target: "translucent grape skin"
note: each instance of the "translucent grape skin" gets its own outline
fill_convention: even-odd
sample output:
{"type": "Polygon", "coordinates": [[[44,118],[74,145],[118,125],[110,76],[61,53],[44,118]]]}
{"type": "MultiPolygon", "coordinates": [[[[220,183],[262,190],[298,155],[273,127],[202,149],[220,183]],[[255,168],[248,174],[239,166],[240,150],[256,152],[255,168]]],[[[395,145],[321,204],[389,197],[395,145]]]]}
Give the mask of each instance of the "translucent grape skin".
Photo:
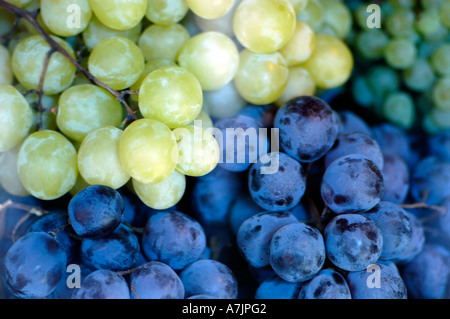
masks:
{"type": "Polygon", "coordinates": [[[30,194],[40,199],[47,200],[52,200],[60,197],[68,193],[75,183],[78,175],[76,151],[74,147],[62,134],[55,131],[44,130],[36,132],[28,136],[23,143],[19,152],[18,161],[18,168],[20,179],[24,187],[30,194]]]}
{"type": "Polygon", "coordinates": [[[309,72],[304,68],[300,66],[299,66],[289,68],[289,73],[286,87],[283,92],[281,96],[275,101],[275,104],[280,107],[291,100],[299,96],[314,96],[316,92],[316,85],[313,78],[309,72]]]}
{"type": "Polygon", "coordinates": [[[272,53],[283,47],[291,38],[295,28],[296,22],[295,12],[291,4],[286,0],[253,0],[249,1],[242,1],[238,6],[235,13],[233,23],[233,27],[236,37],[243,46],[254,52],[261,53],[272,53]]]}
{"type": "Polygon", "coordinates": [[[110,28],[118,30],[127,30],[132,28],[140,22],[146,13],[147,5],[147,0],[116,0],[112,2],[107,2],[100,0],[89,0],[90,7],[96,16],[102,23],[110,28]]]}
{"type": "Polygon", "coordinates": [[[196,118],[201,111],[203,100],[201,85],[195,76],[190,72],[183,68],[177,66],[171,67],[170,66],[158,69],[151,73],[143,80],[139,93],[139,109],[144,117],[154,119],[162,122],[171,128],[174,128],[189,124],[196,118]]]}
{"type": "Polygon", "coordinates": [[[109,92],[102,88],[94,85],[87,84],[73,86],[63,92],[59,99],[57,117],[57,124],[59,129],[67,136],[81,143],[88,134],[97,129],[107,126],[119,126],[122,120],[122,108],[119,102],[109,92]]]}
{"type": "Polygon", "coordinates": [[[145,227],[142,239],[142,249],[149,261],[159,261],[168,265],[173,269],[177,271],[200,259],[206,247],[206,236],[202,226],[198,222],[187,215],[180,212],[173,211],[165,213],[158,213],[150,217],[145,227]],[[175,237],[177,242],[172,242],[175,237]]]}
{"type": "Polygon", "coordinates": [[[0,103],[2,103],[2,108],[0,112],[0,153],[15,148],[27,135],[32,125],[32,111],[30,106],[26,99],[22,96],[18,90],[11,85],[6,84],[4,85],[0,85],[0,103]]]}
{"type": "Polygon", "coordinates": [[[21,197],[30,195],[24,187],[22,183],[17,169],[18,155],[20,148],[21,144],[18,144],[16,147],[8,151],[2,152],[0,154],[0,185],[8,194],[21,197]]]}
{"type": "Polygon", "coordinates": [[[266,155],[272,158],[276,157],[279,164],[278,170],[273,174],[263,174],[261,169],[270,165],[262,163],[261,159],[250,167],[248,183],[251,196],[262,209],[270,211],[284,211],[292,208],[299,204],[306,190],[306,177],[304,169],[299,162],[283,153],[270,153],[266,155]]]}
{"type": "Polygon", "coordinates": [[[265,212],[263,213],[259,213],[249,218],[242,223],[237,232],[237,244],[241,252],[251,267],[261,268],[270,265],[270,243],[274,233],[282,227],[289,224],[298,222],[297,218],[290,213],[286,212],[265,212]]]}
{"type": "Polygon", "coordinates": [[[138,80],[145,67],[145,60],[142,52],[136,44],[127,38],[119,36],[104,39],[93,48],[88,60],[88,68],[92,75],[111,87],[116,90],[122,90],[128,88],[138,80]],[[120,55],[116,54],[120,51],[120,55]],[[114,64],[114,68],[110,67],[114,64]]]}
{"type": "Polygon", "coordinates": [[[331,163],[324,173],[321,186],[321,194],[324,201],[329,208],[334,212],[338,214],[347,213],[354,213],[366,211],[374,207],[380,202],[384,189],[384,182],[382,174],[376,164],[361,155],[354,154],[346,156],[340,158],[331,163]]]}
{"type": "Polygon", "coordinates": [[[238,285],[234,273],[224,264],[215,260],[205,259],[194,262],[180,272],[180,277],[185,289],[186,295],[187,298],[195,295],[204,294],[214,296],[220,299],[236,299],[238,295],[238,285]]]}
{"type": "Polygon", "coordinates": [[[120,224],[124,210],[124,204],[121,195],[115,190],[109,187],[101,185],[95,185],[85,188],[74,196],[69,203],[68,207],[68,211],[72,227],[78,236],[85,238],[90,237],[96,237],[108,235],[114,231],[120,224]]]}
{"type": "Polygon", "coordinates": [[[302,96],[291,100],[280,108],[275,117],[274,127],[280,129],[280,142],[281,148],[285,153],[301,162],[312,162],[324,156],[332,147],[337,137],[339,128],[338,116],[330,107],[327,103],[317,97],[307,96],[302,96]]]}
{"type": "Polygon", "coordinates": [[[383,246],[383,237],[381,231],[375,223],[368,218],[359,214],[343,214],[335,217],[326,226],[324,235],[326,248],[327,252],[327,256],[332,262],[336,266],[347,271],[357,271],[366,269],[370,265],[376,262],[379,258],[382,252],[383,246]]]}
{"type": "Polygon", "coordinates": [[[298,283],[294,283],[288,282],[282,279],[276,275],[268,278],[261,283],[258,287],[255,293],[255,299],[296,299],[302,286],[298,283]]]}
{"type": "Polygon", "coordinates": [[[381,171],[384,165],[384,160],[382,150],[374,138],[361,132],[350,132],[348,133],[340,134],[337,138],[335,143],[331,149],[327,153],[324,158],[325,163],[325,167],[328,167],[332,162],[341,157],[346,155],[357,154],[362,155],[376,164],[381,171]]]}
{"type": "Polygon", "coordinates": [[[142,183],[158,183],[169,177],[175,169],[177,160],[177,149],[176,140],[173,134],[167,126],[158,121],[150,119],[140,119],[129,125],[125,130],[120,140],[119,149],[120,160],[124,168],[131,177],[142,183]]]}
{"type": "Polygon", "coordinates": [[[369,276],[373,275],[373,271],[368,272],[365,270],[350,272],[346,275],[346,280],[350,289],[353,299],[407,299],[407,289],[404,282],[397,269],[395,269],[381,263],[374,264],[379,267],[378,273],[380,277],[380,288],[375,289],[369,287],[368,282],[372,282],[369,276]]]}
{"type": "Polygon", "coordinates": [[[344,277],[339,273],[331,269],[324,269],[319,272],[319,274],[309,281],[305,283],[302,287],[298,296],[298,299],[352,299],[350,290],[348,286],[344,277]]]}
{"type": "Polygon", "coordinates": [[[166,264],[156,261],[151,261],[134,269],[130,276],[130,284],[133,288],[131,294],[132,299],[185,299],[185,289],[181,280],[177,273],[166,264]]]}
{"type": "Polygon", "coordinates": [[[113,232],[103,237],[85,238],[82,240],[80,253],[82,261],[87,265],[94,269],[104,269],[114,271],[125,271],[134,267],[138,259],[140,250],[139,239],[129,227],[121,223],[113,232]]]}
{"type": "Polygon", "coordinates": [[[283,279],[289,282],[304,282],[314,277],[323,267],[325,260],[325,246],[323,238],[320,232],[314,228],[302,223],[293,223],[282,227],[275,232],[270,243],[270,263],[275,273],[283,279]]]}
{"type": "Polygon", "coordinates": [[[58,241],[48,234],[40,232],[29,233],[21,238],[9,249],[4,261],[2,269],[2,277],[6,285],[16,297],[28,299],[37,299],[46,297],[51,294],[62,278],[65,270],[67,260],[66,253],[58,241]]]}
{"type": "Polygon", "coordinates": [[[282,47],[279,51],[285,59],[288,66],[296,66],[308,60],[315,48],[315,34],[311,27],[306,23],[301,21],[297,21],[295,29],[293,34],[289,41],[282,47]]]}
{"type": "Polygon", "coordinates": [[[96,270],[87,276],[83,281],[82,286],[78,289],[74,289],[71,299],[130,299],[130,290],[126,281],[121,275],[109,270],[96,270]]]}

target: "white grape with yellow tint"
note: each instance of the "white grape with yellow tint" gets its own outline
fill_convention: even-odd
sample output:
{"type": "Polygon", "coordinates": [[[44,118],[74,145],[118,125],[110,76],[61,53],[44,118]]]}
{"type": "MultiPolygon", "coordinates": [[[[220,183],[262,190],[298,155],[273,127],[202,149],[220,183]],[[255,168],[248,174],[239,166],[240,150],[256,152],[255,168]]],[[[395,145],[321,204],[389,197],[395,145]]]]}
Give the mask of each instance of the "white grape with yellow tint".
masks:
{"type": "Polygon", "coordinates": [[[92,185],[103,185],[108,186],[114,189],[118,189],[127,183],[130,178],[130,176],[123,167],[120,161],[119,150],[120,139],[123,133],[119,128],[108,126],[96,130],[87,135],[80,147],[78,153],[78,166],[80,174],[86,182],[92,185]]]}
{"type": "Polygon", "coordinates": [[[27,192],[22,183],[19,176],[17,167],[18,159],[18,155],[21,145],[22,144],[18,144],[17,146],[10,150],[0,153],[0,184],[3,189],[8,193],[15,196],[28,196],[31,195],[27,192]]]}
{"type": "Polygon", "coordinates": [[[183,19],[186,15],[189,10],[189,8],[185,0],[148,0],[148,4],[145,16],[150,21],[156,24],[163,25],[171,25],[177,23],[183,19]]]}
{"type": "Polygon", "coordinates": [[[180,50],[178,56],[178,64],[192,73],[199,81],[203,90],[216,90],[221,88],[232,81],[237,72],[239,65],[239,53],[235,43],[227,36],[219,32],[212,31],[200,33],[186,41],[180,50]]]}
{"type": "Polygon", "coordinates": [[[6,151],[12,149],[26,137],[32,125],[33,119],[31,107],[23,95],[14,87],[10,85],[0,85],[0,152],[6,151]]]}
{"type": "Polygon", "coordinates": [[[61,94],[57,113],[57,124],[60,130],[69,137],[81,143],[85,137],[91,132],[99,128],[107,126],[119,126],[123,118],[123,113],[121,105],[114,97],[114,96],[104,89],[95,85],[89,84],[72,86],[61,94]]]}
{"type": "Polygon", "coordinates": [[[147,0],[88,0],[91,8],[97,17],[102,23],[110,28],[118,30],[127,30],[136,26],[143,18],[147,9],[147,0]]]}
{"type": "Polygon", "coordinates": [[[139,119],[130,124],[125,130],[120,139],[119,150],[120,161],[128,174],[133,178],[142,183],[158,183],[169,177],[171,173],[175,170],[178,159],[177,154],[178,154],[176,138],[172,132],[165,124],[153,119],[139,119]]]}
{"type": "Polygon", "coordinates": [[[276,100],[275,104],[280,107],[287,102],[292,99],[301,96],[314,96],[316,92],[316,85],[314,79],[308,71],[302,67],[297,66],[295,67],[289,68],[289,75],[286,87],[281,96],[276,100]]]}
{"type": "Polygon", "coordinates": [[[139,92],[139,109],[145,118],[155,119],[165,124],[170,128],[174,128],[186,125],[194,120],[201,111],[203,102],[203,93],[199,82],[195,76],[184,68],[176,66],[169,66],[158,69],[150,73],[142,82],[139,92]]]}
{"type": "Polygon", "coordinates": [[[13,84],[13,77],[11,60],[11,56],[8,49],[4,46],[0,44],[0,65],[2,66],[0,69],[0,84],[13,84]]]}
{"type": "Polygon", "coordinates": [[[153,184],[144,184],[132,178],[132,183],[134,191],[144,204],[154,209],[161,210],[172,207],[178,203],[184,195],[186,187],[186,176],[176,170],[167,178],[161,182],[153,184]]]}
{"type": "Polygon", "coordinates": [[[219,18],[223,16],[229,12],[233,6],[236,0],[185,0],[190,9],[197,15],[203,18],[208,19],[215,19],[219,18]]]}
{"type": "Polygon", "coordinates": [[[59,198],[69,192],[75,184],[78,175],[77,162],[77,154],[75,149],[68,139],[61,134],[55,131],[44,130],[36,132],[27,137],[20,148],[18,159],[18,170],[21,182],[28,192],[35,197],[44,200],[51,200],[59,198]]]}
{"type": "Polygon", "coordinates": [[[279,51],[285,59],[288,66],[295,66],[300,64],[308,60],[315,48],[315,33],[309,25],[302,21],[298,21],[296,25],[295,30],[293,35],[286,45],[282,47],[279,51]]]}

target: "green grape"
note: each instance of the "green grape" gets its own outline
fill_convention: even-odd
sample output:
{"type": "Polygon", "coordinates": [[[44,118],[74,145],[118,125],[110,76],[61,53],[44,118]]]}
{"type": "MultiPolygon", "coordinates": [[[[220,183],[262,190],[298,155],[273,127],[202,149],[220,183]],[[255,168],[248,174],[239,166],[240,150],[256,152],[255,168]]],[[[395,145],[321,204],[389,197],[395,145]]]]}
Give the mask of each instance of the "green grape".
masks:
{"type": "Polygon", "coordinates": [[[450,75],[450,44],[444,44],[438,48],[432,53],[430,61],[434,71],[439,75],[442,76],[446,76],[450,75]]]}
{"type": "Polygon", "coordinates": [[[126,184],[131,177],[125,170],[120,162],[119,151],[120,138],[122,137],[124,131],[112,126],[108,126],[95,130],[88,134],[81,144],[78,153],[78,164],[79,172],[83,178],[88,184],[95,185],[103,185],[108,186],[114,189],[118,189],[126,184]]]}
{"type": "Polygon", "coordinates": [[[208,19],[216,19],[221,17],[231,10],[236,0],[185,0],[189,8],[197,15],[203,18],[208,19]]]}
{"type": "Polygon", "coordinates": [[[245,0],[240,3],[237,8],[234,16],[233,27],[235,34],[240,43],[246,48],[258,53],[272,53],[283,47],[291,38],[295,29],[296,19],[295,13],[291,4],[286,0],[245,0]]]}
{"type": "Polygon", "coordinates": [[[22,144],[18,144],[17,146],[10,150],[0,153],[0,184],[3,189],[8,193],[15,196],[27,196],[31,195],[26,191],[20,179],[17,168],[18,159],[18,155],[21,145],[22,144]]]}
{"type": "Polygon", "coordinates": [[[411,67],[403,71],[403,79],[407,87],[412,90],[418,92],[423,92],[429,89],[433,84],[436,78],[432,68],[427,60],[423,59],[417,59],[411,67]]]}
{"type": "Polygon", "coordinates": [[[357,104],[367,108],[371,107],[375,102],[375,98],[374,94],[371,89],[365,76],[360,75],[355,77],[352,83],[351,89],[352,95],[355,100],[357,104]]]}
{"type": "Polygon", "coordinates": [[[234,3],[232,8],[223,16],[219,18],[215,19],[206,19],[196,15],[194,15],[195,22],[202,32],[213,31],[222,33],[230,37],[234,37],[233,22],[234,15],[237,8],[241,0],[236,0],[234,3]]]}
{"type": "Polygon", "coordinates": [[[388,2],[392,4],[395,7],[402,7],[411,9],[415,7],[416,3],[416,0],[388,0],[388,2]]]}
{"type": "Polygon", "coordinates": [[[29,132],[30,133],[32,133],[38,130],[54,130],[54,131],[58,130],[56,120],[56,116],[53,112],[49,111],[46,111],[40,112],[36,110],[33,110],[33,121],[32,126],[29,132]]]}
{"type": "Polygon", "coordinates": [[[116,90],[122,90],[128,88],[138,80],[145,67],[145,61],[142,52],[136,44],[127,38],[121,37],[111,37],[101,41],[92,51],[88,61],[89,70],[93,76],[116,90]]]}
{"type": "Polygon", "coordinates": [[[316,37],[316,46],[314,51],[310,58],[302,65],[313,77],[318,88],[329,89],[338,87],[342,85],[350,78],[353,68],[354,62],[352,53],[346,44],[341,40],[330,35],[318,34],[316,37]]]}
{"type": "Polygon", "coordinates": [[[418,58],[421,59],[429,59],[431,56],[435,51],[435,50],[441,46],[441,43],[432,43],[424,41],[418,45],[418,50],[417,48],[418,54],[418,58]]]}
{"type": "Polygon", "coordinates": [[[5,85],[0,85],[0,106],[1,104],[0,113],[0,152],[4,152],[13,148],[23,140],[27,136],[32,124],[32,111],[30,105],[17,89],[10,85],[3,84],[5,85]]]}
{"type": "Polygon", "coordinates": [[[217,90],[211,91],[205,91],[203,94],[203,108],[207,113],[213,117],[218,118],[222,118],[232,116],[238,113],[241,109],[245,107],[247,103],[242,97],[238,91],[233,80],[225,86],[217,90]]]}
{"type": "Polygon", "coordinates": [[[400,81],[398,75],[395,70],[392,69],[387,66],[382,64],[383,65],[377,65],[368,70],[367,75],[367,82],[371,90],[377,98],[384,99],[386,95],[392,92],[397,91],[400,87],[400,81]]]}
{"type": "Polygon", "coordinates": [[[33,196],[43,200],[52,200],[61,197],[70,191],[75,184],[78,175],[77,162],[77,154],[73,145],[61,134],[57,132],[48,130],[44,130],[32,134],[26,138],[21,147],[18,158],[18,170],[21,182],[27,191],[33,196]]]}
{"type": "Polygon", "coordinates": [[[324,11],[323,24],[325,25],[329,25],[335,33],[337,37],[341,39],[345,39],[348,37],[352,27],[352,14],[347,6],[342,1],[338,0],[321,0],[319,1],[322,6],[324,11]]]}
{"type": "Polygon", "coordinates": [[[8,49],[2,45],[0,45],[0,65],[2,65],[2,67],[0,70],[0,85],[3,84],[8,84],[12,85],[13,83],[13,76],[11,62],[11,57],[8,49]]]}
{"type": "Polygon", "coordinates": [[[309,72],[302,67],[298,66],[289,68],[289,75],[286,87],[282,94],[275,103],[276,105],[281,106],[290,100],[296,97],[301,96],[314,96],[316,92],[316,85],[313,78],[309,72]]]}
{"type": "Polygon", "coordinates": [[[299,14],[307,7],[309,0],[287,0],[290,2],[294,9],[296,16],[299,14]]]}
{"type": "Polygon", "coordinates": [[[388,42],[390,38],[380,29],[375,28],[371,29],[364,30],[360,32],[356,35],[355,44],[357,50],[365,59],[370,60],[374,60],[382,58],[384,53],[384,49],[388,42]]]}
{"type": "Polygon", "coordinates": [[[148,184],[142,183],[132,178],[132,184],[135,192],[144,204],[154,209],[161,210],[170,208],[176,205],[184,195],[186,187],[186,177],[182,174],[176,171],[174,171],[168,178],[161,182],[154,184],[148,184]]]}
{"type": "Polygon", "coordinates": [[[439,24],[439,26],[435,33],[428,34],[424,35],[423,38],[424,40],[428,42],[432,42],[436,43],[445,42],[448,36],[449,32],[449,31],[446,27],[441,24],[439,24]]]}
{"type": "Polygon", "coordinates": [[[440,18],[442,25],[449,29],[450,29],[450,1],[445,1],[439,9],[440,14],[440,18]]]}
{"type": "Polygon", "coordinates": [[[404,92],[395,92],[388,95],[383,105],[383,113],[386,118],[393,123],[408,130],[413,124],[415,119],[415,106],[413,101],[411,97],[408,93],[404,92]]]}
{"type": "Polygon", "coordinates": [[[450,129],[450,111],[448,110],[444,110],[437,108],[432,108],[431,112],[430,113],[431,119],[433,123],[438,128],[442,130],[446,130],[450,129]]]}
{"type": "Polygon", "coordinates": [[[147,61],[158,58],[162,58],[174,61],[176,60],[178,53],[184,44],[190,37],[190,36],[186,28],[180,24],[174,24],[167,26],[157,25],[155,24],[148,27],[142,34],[138,44],[144,56],[147,61]]]}
{"type": "Polygon", "coordinates": [[[422,117],[422,127],[424,128],[425,132],[429,134],[429,135],[433,135],[438,133],[442,130],[433,122],[433,120],[430,114],[428,113],[422,117]]]}
{"type": "Polygon", "coordinates": [[[212,120],[210,116],[204,111],[202,111],[193,122],[189,123],[188,126],[199,126],[203,128],[204,130],[211,129],[214,127],[213,121],[212,120]]]}
{"type": "Polygon", "coordinates": [[[216,90],[222,88],[232,80],[235,76],[239,66],[239,52],[234,42],[227,36],[219,32],[212,31],[208,32],[204,32],[193,37],[186,41],[179,52],[177,60],[180,66],[186,69],[194,75],[198,80],[203,90],[216,90]]]}
{"type": "Polygon", "coordinates": [[[168,26],[180,22],[186,15],[189,9],[188,5],[187,5],[185,0],[148,0],[148,4],[145,16],[150,21],[156,24],[168,26]]]}
{"type": "MultiPolygon", "coordinates": [[[[17,45],[13,53],[12,60],[12,69],[15,76],[20,83],[28,90],[34,89],[38,89],[47,54],[51,47],[41,35],[34,35],[26,38],[17,45]]],[[[76,69],[70,61],[60,53],[56,52],[51,56],[45,76],[44,81],[43,90],[45,94],[50,95],[56,94],[61,92],[71,85],[75,74],[76,69]]],[[[71,56],[75,58],[74,51],[67,42],[56,37],[52,36],[52,38],[66,50],[71,56]]]]}
{"type": "Polygon", "coordinates": [[[213,135],[209,131],[205,130],[200,126],[186,126],[175,129],[173,132],[178,142],[178,148],[179,152],[178,163],[176,169],[183,174],[190,176],[202,176],[207,174],[213,170],[218,164],[220,157],[220,151],[218,142],[213,135]]]}
{"type": "Polygon", "coordinates": [[[139,119],[130,124],[125,130],[120,140],[119,149],[120,162],[128,174],[134,179],[144,184],[151,183],[158,183],[169,177],[175,169],[178,159],[178,155],[177,142],[173,133],[166,125],[156,120],[150,119],[139,119]]]}
{"type": "Polygon", "coordinates": [[[59,128],[64,134],[78,142],[82,142],[89,133],[99,128],[107,126],[118,126],[121,122],[123,118],[121,105],[114,97],[114,96],[104,89],[91,84],[74,86],[68,89],[60,96],[57,117],[57,124],[59,128]]]}
{"type": "Polygon", "coordinates": [[[238,91],[245,100],[256,105],[262,105],[271,103],[277,100],[282,94],[286,87],[288,79],[289,72],[287,64],[285,60],[281,54],[277,52],[269,54],[259,54],[246,49],[240,53],[240,64],[238,72],[235,78],[235,84],[238,91]]]}
{"type": "Polygon", "coordinates": [[[118,36],[127,38],[133,42],[137,43],[141,35],[142,23],[140,22],[133,28],[121,31],[112,29],[108,27],[103,24],[93,15],[86,29],[85,29],[82,34],[83,41],[89,51],[92,51],[96,45],[105,39],[118,36]]]}
{"type": "Polygon", "coordinates": [[[143,18],[146,12],[147,6],[147,0],[116,0],[112,1],[98,0],[89,0],[90,7],[100,21],[108,27],[117,30],[127,30],[136,26],[143,18]]]}
{"type": "Polygon", "coordinates": [[[414,30],[415,16],[414,12],[412,10],[405,8],[396,8],[394,12],[386,18],[385,25],[386,29],[391,36],[396,37],[406,37],[414,30]]]}
{"type": "Polygon", "coordinates": [[[324,9],[322,5],[319,0],[309,0],[306,7],[296,16],[296,20],[302,21],[306,23],[312,27],[314,31],[319,31],[324,21],[324,9]]]}
{"type": "Polygon", "coordinates": [[[417,57],[417,50],[414,44],[410,40],[406,39],[391,39],[388,43],[385,49],[384,56],[387,64],[393,68],[398,69],[405,69],[411,67],[415,61],[417,57]]]}
{"type": "Polygon", "coordinates": [[[445,0],[421,0],[421,6],[426,9],[433,8],[440,8],[445,2],[445,0]]]}
{"type": "Polygon", "coordinates": [[[72,196],[74,196],[82,190],[90,186],[91,185],[87,183],[79,173],[75,184],[69,192],[72,196]]]}
{"type": "Polygon", "coordinates": [[[200,84],[196,77],[191,73],[185,69],[177,66],[171,67],[170,66],[158,69],[152,72],[143,80],[139,93],[139,109],[144,117],[158,120],[171,128],[179,127],[187,124],[196,118],[201,111],[203,102],[203,96],[200,84]]]}
{"type": "Polygon", "coordinates": [[[18,7],[22,8],[28,5],[33,1],[31,0],[6,0],[6,2],[8,2],[18,7]]]}
{"type": "Polygon", "coordinates": [[[301,21],[297,21],[293,36],[291,38],[279,51],[283,56],[285,58],[286,62],[289,67],[298,65],[308,60],[314,50],[315,46],[315,40],[316,36],[315,33],[309,25],[301,21]]]}
{"type": "Polygon", "coordinates": [[[450,111],[450,77],[443,77],[445,78],[440,78],[434,85],[432,91],[432,97],[434,104],[436,108],[441,110],[450,111]]]}
{"type": "Polygon", "coordinates": [[[435,8],[431,8],[433,9],[428,9],[419,13],[418,18],[416,22],[416,28],[419,33],[426,36],[431,35],[437,32],[441,26],[439,10],[435,8]]]}
{"type": "Polygon", "coordinates": [[[4,36],[5,35],[11,31],[14,25],[15,18],[14,14],[10,13],[10,12],[0,8],[0,37],[4,36]]]}
{"type": "Polygon", "coordinates": [[[82,32],[87,26],[91,18],[92,12],[88,0],[40,0],[40,13],[45,24],[53,34],[64,37],[68,37],[76,35],[82,32]]]}
{"type": "Polygon", "coordinates": [[[367,5],[365,4],[361,4],[355,9],[354,14],[354,19],[358,26],[363,30],[370,30],[368,27],[367,23],[367,19],[368,19],[371,13],[369,12],[367,12],[367,5]]]}

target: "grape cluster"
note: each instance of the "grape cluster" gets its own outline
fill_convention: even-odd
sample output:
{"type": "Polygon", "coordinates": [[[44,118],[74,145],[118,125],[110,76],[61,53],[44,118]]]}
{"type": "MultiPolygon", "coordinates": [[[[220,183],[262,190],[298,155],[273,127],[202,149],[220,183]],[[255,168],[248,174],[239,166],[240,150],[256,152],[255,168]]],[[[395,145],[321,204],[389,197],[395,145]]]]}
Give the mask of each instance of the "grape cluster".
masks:
{"type": "Polygon", "coordinates": [[[349,5],[354,13],[355,28],[349,42],[356,56],[355,74],[349,90],[358,104],[369,109],[379,117],[406,129],[420,127],[429,133],[433,134],[450,128],[449,120],[450,108],[449,96],[450,86],[449,74],[450,56],[449,34],[450,22],[450,2],[446,0],[428,1],[429,0],[405,1],[392,0],[380,2],[378,19],[380,23],[379,27],[369,28],[368,21],[374,21],[373,11],[366,10],[371,1],[352,1],[349,5]]]}
{"type": "MultiPolygon", "coordinates": [[[[66,0],[0,0],[0,105],[0,298],[38,299],[365,299],[450,298],[450,247],[448,239],[450,200],[450,135],[445,131],[430,137],[423,131],[408,131],[416,117],[412,97],[399,90],[403,85],[424,97],[446,104],[446,45],[435,48],[447,38],[447,0],[422,1],[420,14],[414,1],[387,1],[382,7],[389,36],[378,29],[366,30],[363,1],[317,0],[66,0]],[[363,117],[343,93],[348,83],[359,103],[383,113],[392,123],[363,117]],[[426,58],[417,59],[415,51],[421,40],[426,58]],[[443,7],[436,20],[436,5],[443,7]],[[416,27],[417,38],[410,31],[416,27]]],[[[440,122],[445,123],[445,105],[435,106],[440,122]]],[[[427,129],[438,126],[429,115],[427,129]]]]}

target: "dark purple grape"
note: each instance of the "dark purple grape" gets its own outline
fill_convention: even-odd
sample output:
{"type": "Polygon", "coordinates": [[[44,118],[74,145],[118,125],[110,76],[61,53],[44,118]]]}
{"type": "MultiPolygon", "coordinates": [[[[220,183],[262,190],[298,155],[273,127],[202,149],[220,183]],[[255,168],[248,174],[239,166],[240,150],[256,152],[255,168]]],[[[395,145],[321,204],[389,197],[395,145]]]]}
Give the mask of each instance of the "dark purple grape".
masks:
{"type": "Polygon", "coordinates": [[[382,200],[400,204],[404,202],[408,194],[410,187],[410,178],[409,169],[405,161],[398,156],[397,155],[388,153],[389,154],[384,154],[384,166],[382,170],[383,177],[384,181],[384,192],[382,200]]]}
{"type": "Polygon", "coordinates": [[[429,138],[428,141],[429,154],[440,158],[445,161],[450,162],[450,130],[448,130],[439,133],[429,138]]]}
{"type": "Polygon", "coordinates": [[[350,291],[345,279],[342,275],[335,271],[331,269],[322,269],[314,278],[307,282],[303,285],[297,299],[352,299],[350,291]]]}
{"type": "Polygon", "coordinates": [[[127,282],[122,276],[109,270],[97,270],[88,275],[83,282],[80,288],[75,288],[71,299],[130,299],[130,290],[127,282]]]}
{"type": "Polygon", "coordinates": [[[355,113],[351,111],[345,110],[347,111],[342,111],[338,112],[339,118],[340,118],[339,133],[341,134],[353,132],[361,132],[366,134],[372,137],[372,132],[370,128],[366,122],[359,116],[355,113]]]}
{"type": "Polygon", "coordinates": [[[409,139],[405,131],[401,128],[395,125],[388,123],[384,123],[372,127],[373,136],[385,154],[394,154],[398,156],[402,159],[409,164],[409,162],[411,155],[411,148],[409,139]]]}
{"type": "Polygon", "coordinates": [[[296,299],[302,286],[302,283],[296,283],[288,282],[282,279],[276,275],[275,275],[268,278],[261,283],[258,287],[255,294],[255,299],[296,299]]]}

